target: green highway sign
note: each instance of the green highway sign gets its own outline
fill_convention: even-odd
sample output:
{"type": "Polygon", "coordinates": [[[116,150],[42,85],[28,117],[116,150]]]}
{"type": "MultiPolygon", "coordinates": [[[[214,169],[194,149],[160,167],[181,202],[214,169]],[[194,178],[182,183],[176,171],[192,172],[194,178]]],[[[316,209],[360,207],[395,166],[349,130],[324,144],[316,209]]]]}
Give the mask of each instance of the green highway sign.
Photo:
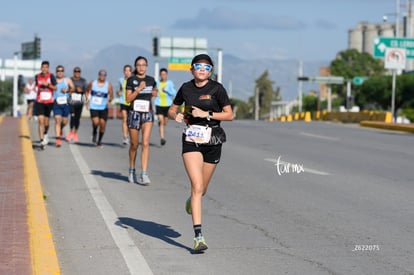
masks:
{"type": "Polygon", "coordinates": [[[389,37],[378,37],[374,39],[374,49],[373,53],[374,57],[379,58],[384,58],[385,56],[385,52],[387,48],[401,48],[406,49],[406,58],[409,59],[413,59],[414,57],[414,38],[409,38],[389,37]]]}
{"type": "Polygon", "coordinates": [[[190,70],[192,58],[182,57],[170,57],[169,60],[168,66],[169,70],[184,70],[182,71],[190,70]]]}
{"type": "Polygon", "coordinates": [[[169,59],[169,63],[176,64],[191,64],[192,58],[190,57],[191,58],[185,57],[170,57],[169,59]]]}
{"type": "Polygon", "coordinates": [[[364,81],[368,79],[368,77],[354,77],[352,81],[354,85],[362,85],[364,81]]]}

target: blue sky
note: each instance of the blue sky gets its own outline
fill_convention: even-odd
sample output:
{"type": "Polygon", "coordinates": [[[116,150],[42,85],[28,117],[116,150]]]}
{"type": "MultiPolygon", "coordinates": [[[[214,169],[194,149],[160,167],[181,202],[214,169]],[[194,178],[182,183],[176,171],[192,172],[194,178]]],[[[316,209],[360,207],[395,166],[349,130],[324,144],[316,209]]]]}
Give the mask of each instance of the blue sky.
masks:
{"type": "MultiPolygon", "coordinates": [[[[395,0],[291,0],[287,1],[275,0],[227,0],[191,1],[187,0],[165,1],[100,1],[92,0],[52,1],[48,0],[38,1],[9,1],[1,4],[0,31],[0,59],[12,58],[14,51],[19,50],[22,42],[32,41],[35,33],[42,39],[42,59],[62,57],[62,64],[67,59],[88,59],[103,48],[116,44],[135,45],[150,50],[152,33],[157,30],[161,36],[178,37],[198,37],[207,38],[209,47],[223,48],[223,54],[230,54],[246,59],[272,58],[279,59],[332,60],[337,52],[347,48],[348,30],[355,27],[359,21],[380,22],[384,14],[395,13],[395,0]]],[[[390,22],[396,19],[390,15],[390,22]]]]}

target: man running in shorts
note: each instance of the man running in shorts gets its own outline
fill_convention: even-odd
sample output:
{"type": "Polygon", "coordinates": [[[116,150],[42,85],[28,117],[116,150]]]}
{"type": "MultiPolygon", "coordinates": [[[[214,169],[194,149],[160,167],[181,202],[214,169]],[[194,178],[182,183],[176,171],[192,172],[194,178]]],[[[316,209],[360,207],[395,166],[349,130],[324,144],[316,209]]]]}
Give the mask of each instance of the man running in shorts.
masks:
{"type": "Polygon", "coordinates": [[[56,79],[54,75],[49,72],[49,62],[44,60],[41,64],[41,72],[35,76],[35,83],[37,90],[36,105],[36,113],[38,117],[38,127],[40,142],[41,146],[43,147],[48,144],[49,139],[48,138],[49,120],[50,114],[53,108],[54,103],[54,99],[53,92],[57,89],[56,84],[56,79]]]}
{"type": "Polygon", "coordinates": [[[102,138],[105,132],[107,117],[108,119],[108,107],[113,98],[113,89],[111,84],[107,80],[107,74],[106,70],[100,70],[98,73],[98,79],[90,82],[87,88],[87,99],[89,102],[88,108],[89,107],[92,123],[93,130],[92,133],[92,143],[96,145],[98,148],[102,148],[102,138]],[[98,132],[98,126],[99,128],[99,136],[97,136],[98,132]]]}
{"type": "Polygon", "coordinates": [[[159,73],[160,75],[160,80],[157,84],[158,90],[158,94],[156,98],[155,97],[156,114],[158,118],[159,131],[160,137],[160,144],[164,146],[166,142],[165,135],[165,127],[168,122],[168,111],[173,99],[176,94],[176,90],[172,81],[167,79],[168,77],[168,70],[165,68],[161,68],[159,73]]]}
{"type": "Polygon", "coordinates": [[[56,145],[56,147],[61,147],[61,142],[63,133],[63,129],[68,122],[68,118],[70,110],[69,102],[69,98],[70,94],[74,89],[73,83],[70,78],[65,78],[64,73],[64,67],[60,65],[56,68],[57,89],[54,94],[54,101],[53,112],[55,120],[56,145]]]}
{"type": "Polygon", "coordinates": [[[220,125],[221,121],[228,121],[233,120],[234,116],[231,108],[231,104],[226,91],[222,85],[214,80],[210,79],[213,69],[213,63],[210,57],[205,54],[201,54],[194,57],[191,64],[191,72],[195,79],[183,84],[179,90],[169,110],[169,117],[180,123],[186,121],[187,127],[182,137],[182,156],[187,174],[191,183],[191,195],[186,202],[185,207],[187,213],[192,215],[193,227],[195,235],[194,240],[194,251],[199,252],[207,249],[208,247],[201,231],[202,211],[202,198],[207,191],[208,186],[217,165],[220,161],[221,155],[222,145],[226,140],[225,132],[220,125]],[[185,114],[178,113],[180,106],[185,102],[185,114]]]}
{"type": "Polygon", "coordinates": [[[149,157],[150,137],[154,119],[154,115],[151,102],[152,98],[156,96],[157,92],[155,79],[153,77],[146,75],[148,61],[145,57],[140,56],[134,61],[135,69],[130,78],[128,78],[126,86],[126,101],[131,103],[130,110],[128,116],[128,125],[130,138],[129,161],[129,175],[128,180],[132,183],[138,182],[140,184],[147,185],[151,183],[147,172],[149,157]],[[139,135],[142,131],[141,154],[141,171],[139,179],[136,179],[135,164],[139,141],[139,135]]]}
{"type": "Polygon", "coordinates": [[[86,89],[88,84],[86,80],[81,76],[81,71],[80,67],[75,67],[73,71],[73,75],[71,79],[75,88],[72,92],[70,98],[70,131],[66,137],[66,139],[69,143],[70,141],[77,142],[79,141],[78,134],[78,130],[80,125],[80,121],[83,109],[85,98],[86,89]]]}
{"type": "Polygon", "coordinates": [[[130,105],[126,100],[126,87],[127,79],[131,76],[132,68],[130,65],[125,65],[123,69],[124,76],[119,79],[119,90],[117,94],[119,98],[119,102],[121,111],[122,121],[122,143],[123,145],[127,145],[129,144],[128,131],[127,121],[128,113],[130,106],[130,105]]]}

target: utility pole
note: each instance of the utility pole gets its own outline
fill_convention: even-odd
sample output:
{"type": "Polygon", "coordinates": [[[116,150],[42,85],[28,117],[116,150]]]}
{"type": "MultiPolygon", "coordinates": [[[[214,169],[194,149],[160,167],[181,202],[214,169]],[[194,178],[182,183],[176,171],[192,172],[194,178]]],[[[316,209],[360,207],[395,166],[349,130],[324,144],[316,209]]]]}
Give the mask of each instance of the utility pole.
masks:
{"type": "Polygon", "coordinates": [[[256,86],[255,95],[255,120],[258,121],[259,119],[259,107],[260,109],[259,102],[259,90],[256,86]]]}
{"type": "MultiPolygon", "coordinates": [[[[394,69],[392,71],[392,89],[391,110],[393,122],[395,122],[395,97],[396,83],[396,79],[397,71],[398,70],[394,69]]],[[[396,0],[396,36],[398,39],[399,35],[399,26],[400,8],[400,0],[396,0]]]]}
{"type": "MultiPolygon", "coordinates": [[[[412,11],[412,0],[408,0],[407,15],[406,26],[407,32],[406,30],[406,35],[409,39],[410,38],[413,36],[413,30],[412,11]]],[[[413,61],[411,60],[407,60],[408,66],[408,68],[406,68],[410,71],[413,70],[413,61]]]]}
{"type": "Polygon", "coordinates": [[[218,54],[217,59],[218,57],[217,76],[217,82],[222,83],[222,79],[223,63],[223,52],[221,48],[218,48],[218,54]]]}

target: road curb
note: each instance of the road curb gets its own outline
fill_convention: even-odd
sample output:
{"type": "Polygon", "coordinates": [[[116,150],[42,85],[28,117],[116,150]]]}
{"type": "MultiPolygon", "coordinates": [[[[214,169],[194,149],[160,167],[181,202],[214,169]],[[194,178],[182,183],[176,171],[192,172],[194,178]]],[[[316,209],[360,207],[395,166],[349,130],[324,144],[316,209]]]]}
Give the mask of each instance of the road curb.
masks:
{"type": "Polygon", "coordinates": [[[60,274],[60,270],[47,215],[41,184],[36,161],[32,147],[31,136],[27,119],[24,115],[20,120],[20,127],[22,139],[22,150],[24,162],[24,168],[25,176],[24,178],[27,201],[28,221],[30,237],[30,242],[31,262],[33,274],[60,274]]]}

